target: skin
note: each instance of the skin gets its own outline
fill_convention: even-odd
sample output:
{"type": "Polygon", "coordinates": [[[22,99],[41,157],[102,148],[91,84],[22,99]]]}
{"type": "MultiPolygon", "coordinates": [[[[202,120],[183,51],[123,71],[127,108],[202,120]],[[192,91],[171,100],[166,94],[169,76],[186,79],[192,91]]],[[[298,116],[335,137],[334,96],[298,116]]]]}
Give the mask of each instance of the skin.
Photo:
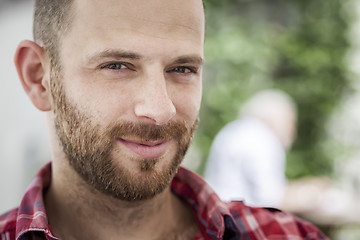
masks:
{"type": "MultiPolygon", "coordinates": [[[[60,59],[63,71],[62,85],[70,102],[91,117],[93,122],[101,126],[121,121],[162,126],[172,121],[183,121],[193,124],[197,119],[200,107],[202,86],[202,68],[204,33],[204,14],[202,2],[198,0],[171,1],[167,0],[120,0],[92,1],[76,0],[74,7],[75,16],[70,31],[61,38],[60,59]]],[[[83,180],[69,164],[63,151],[54,127],[54,104],[50,92],[50,60],[43,48],[31,41],[23,41],[19,45],[15,58],[15,63],[23,86],[33,103],[39,110],[47,112],[50,131],[52,151],[52,183],[45,197],[46,209],[55,236],[66,239],[192,239],[198,230],[192,211],[170,192],[169,187],[151,199],[131,202],[117,199],[99,192],[83,180]]],[[[128,147],[121,141],[113,139],[115,147],[112,155],[115,162],[141,179],[145,173],[140,170],[138,158],[145,159],[151,155],[140,154],[128,147]]],[[[177,151],[176,141],[170,139],[153,170],[159,172],[167,167],[177,151]]],[[[125,141],[141,141],[135,137],[127,137],[125,141]]]]}

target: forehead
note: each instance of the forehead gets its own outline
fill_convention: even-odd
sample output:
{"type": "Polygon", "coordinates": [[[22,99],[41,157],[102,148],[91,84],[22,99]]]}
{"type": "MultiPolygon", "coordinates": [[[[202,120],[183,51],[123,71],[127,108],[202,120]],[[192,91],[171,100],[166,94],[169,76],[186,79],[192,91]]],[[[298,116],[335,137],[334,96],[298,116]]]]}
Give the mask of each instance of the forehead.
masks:
{"type": "Polygon", "coordinates": [[[146,35],[161,38],[166,38],[173,34],[179,34],[173,37],[180,37],[185,38],[189,36],[198,37],[203,40],[205,21],[203,5],[201,0],[94,0],[90,1],[86,0],[75,0],[73,7],[74,13],[74,27],[78,29],[81,28],[91,31],[104,31],[120,29],[123,30],[132,30],[136,29],[137,32],[146,35]]]}
{"type": "Polygon", "coordinates": [[[77,62],[85,63],[90,56],[102,51],[113,50],[117,50],[140,53],[148,59],[165,61],[168,59],[182,55],[196,55],[203,58],[203,50],[205,30],[205,21],[203,5],[201,0],[96,0],[89,1],[87,0],[74,0],[72,8],[71,26],[68,32],[62,38],[60,51],[62,63],[69,66],[73,65],[77,62]]]}

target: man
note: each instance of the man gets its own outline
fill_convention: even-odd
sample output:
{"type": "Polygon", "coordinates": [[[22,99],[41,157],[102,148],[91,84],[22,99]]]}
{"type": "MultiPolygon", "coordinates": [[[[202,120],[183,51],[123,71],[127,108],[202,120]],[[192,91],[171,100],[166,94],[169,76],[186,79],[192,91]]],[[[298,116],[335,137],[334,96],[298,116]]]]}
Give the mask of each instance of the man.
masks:
{"type": "Polygon", "coordinates": [[[263,239],[281,235],[285,239],[293,238],[324,239],[315,227],[288,214],[262,209],[249,208],[240,203],[224,204],[199,177],[179,166],[188,147],[197,124],[201,95],[204,31],[204,12],[201,0],[109,0],[97,1],[75,0],[37,0],[35,8],[34,30],[35,42],[25,41],[20,43],[15,56],[15,61],[22,84],[34,105],[40,110],[47,112],[51,138],[52,154],[52,163],[45,166],[31,184],[18,208],[4,214],[0,218],[1,239],[220,239],[263,239]]]}
{"type": "Polygon", "coordinates": [[[272,89],[266,89],[257,93],[244,103],[240,111],[238,119],[229,123],[219,132],[214,141],[210,153],[205,178],[223,200],[244,200],[246,204],[253,206],[282,207],[286,186],[285,170],[286,158],[285,151],[290,148],[295,138],[296,134],[297,111],[296,106],[290,96],[280,90],[272,89]]]}

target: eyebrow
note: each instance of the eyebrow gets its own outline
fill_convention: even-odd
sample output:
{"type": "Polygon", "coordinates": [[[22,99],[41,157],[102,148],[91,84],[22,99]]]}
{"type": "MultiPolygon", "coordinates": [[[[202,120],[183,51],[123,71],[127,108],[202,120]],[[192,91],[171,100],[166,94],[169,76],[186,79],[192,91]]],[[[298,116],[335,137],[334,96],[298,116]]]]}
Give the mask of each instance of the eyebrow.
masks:
{"type": "Polygon", "coordinates": [[[124,59],[139,60],[143,57],[142,56],[136,53],[127,51],[119,50],[104,50],[106,51],[99,52],[92,55],[87,59],[89,59],[88,62],[91,63],[95,63],[105,58],[118,59],[124,59]]]}
{"type": "Polygon", "coordinates": [[[185,64],[189,63],[192,64],[203,65],[203,63],[204,61],[202,57],[193,55],[188,55],[190,56],[182,56],[175,59],[174,63],[177,64],[185,64]]]}
{"type": "MultiPolygon", "coordinates": [[[[139,60],[143,59],[145,58],[141,55],[135,52],[128,51],[122,50],[116,50],[110,49],[100,52],[99,52],[89,56],[88,64],[89,63],[96,63],[102,60],[103,59],[120,59],[139,60]]],[[[183,55],[185,56],[180,56],[174,59],[173,62],[175,64],[194,64],[203,65],[204,60],[203,59],[203,58],[197,55],[183,55]]]]}

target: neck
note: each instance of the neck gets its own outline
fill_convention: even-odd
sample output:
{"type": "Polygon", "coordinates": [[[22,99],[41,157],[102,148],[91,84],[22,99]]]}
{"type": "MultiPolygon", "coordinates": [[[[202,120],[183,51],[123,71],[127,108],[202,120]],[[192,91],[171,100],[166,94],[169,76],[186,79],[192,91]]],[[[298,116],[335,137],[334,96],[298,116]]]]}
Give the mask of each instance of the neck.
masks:
{"type": "Polygon", "coordinates": [[[54,233],[59,238],[68,240],[75,239],[114,239],[114,235],[118,240],[120,235],[125,239],[162,239],[170,234],[179,235],[184,232],[190,238],[194,236],[197,230],[194,217],[190,209],[174,195],[171,192],[169,187],[160,194],[151,199],[147,200],[132,202],[124,201],[102,194],[86,183],[71,169],[62,174],[57,165],[53,163],[52,182],[45,196],[45,200],[46,208],[50,223],[54,233]]]}

